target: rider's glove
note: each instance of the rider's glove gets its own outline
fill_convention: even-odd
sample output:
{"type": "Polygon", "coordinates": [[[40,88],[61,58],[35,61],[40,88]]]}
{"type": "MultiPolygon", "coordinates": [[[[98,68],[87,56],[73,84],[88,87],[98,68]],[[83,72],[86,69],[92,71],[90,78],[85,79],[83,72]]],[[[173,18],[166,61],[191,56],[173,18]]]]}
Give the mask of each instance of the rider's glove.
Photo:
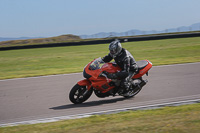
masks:
{"type": "Polygon", "coordinates": [[[115,73],[111,73],[106,76],[110,79],[117,79],[118,77],[115,73]]]}
{"type": "Polygon", "coordinates": [[[103,71],[102,74],[105,74],[107,77],[109,73],[107,71],[103,71]]]}
{"type": "Polygon", "coordinates": [[[107,71],[103,71],[103,73],[108,77],[106,78],[113,79],[117,79],[118,78],[117,74],[113,73],[108,73],[107,71]]]}
{"type": "Polygon", "coordinates": [[[101,57],[100,59],[100,63],[105,63],[101,57]]]}

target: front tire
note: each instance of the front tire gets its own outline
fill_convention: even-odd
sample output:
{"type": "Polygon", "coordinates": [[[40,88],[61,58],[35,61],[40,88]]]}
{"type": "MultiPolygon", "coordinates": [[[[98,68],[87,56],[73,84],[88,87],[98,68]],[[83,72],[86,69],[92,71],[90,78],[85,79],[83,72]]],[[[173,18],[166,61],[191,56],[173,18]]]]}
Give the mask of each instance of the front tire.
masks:
{"type": "Polygon", "coordinates": [[[88,91],[87,86],[81,86],[77,84],[71,89],[71,90],[69,94],[69,98],[72,103],[77,104],[83,103],[85,101],[92,95],[93,90],[92,88],[89,90],[88,91]]]}

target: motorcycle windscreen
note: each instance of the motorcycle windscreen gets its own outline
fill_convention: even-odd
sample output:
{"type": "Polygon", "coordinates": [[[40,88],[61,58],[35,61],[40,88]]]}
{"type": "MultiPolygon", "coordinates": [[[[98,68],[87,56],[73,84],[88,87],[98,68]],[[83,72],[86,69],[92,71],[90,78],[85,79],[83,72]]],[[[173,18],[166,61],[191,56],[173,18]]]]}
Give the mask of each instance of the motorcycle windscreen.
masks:
{"type": "Polygon", "coordinates": [[[100,57],[96,59],[90,64],[89,69],[92,70],[97,70],[101,68],[105,63],[105,61],[104,63],[100,57]]]}

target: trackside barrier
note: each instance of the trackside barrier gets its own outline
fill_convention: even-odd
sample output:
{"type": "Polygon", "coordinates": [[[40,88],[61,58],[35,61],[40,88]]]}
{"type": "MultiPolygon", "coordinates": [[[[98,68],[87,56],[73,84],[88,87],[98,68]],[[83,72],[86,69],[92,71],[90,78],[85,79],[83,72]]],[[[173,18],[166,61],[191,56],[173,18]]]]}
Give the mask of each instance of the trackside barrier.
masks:
{"type": "MultiPolygon", "coordinates": [[[[103,44],[109,43],[115,39],[115,38],[106,38],[103,40],[96,40],[86,41],[74,42],[58,43],[42,44],[33,45],[19,46],[4,47],[0,47],[0,51],[8,50],[21,49],[25,49],[40,48],[53,47],[70,46],[88,45],[103,44]]],[[[200,33],[185,33],[181,34],[175,34],[159,35],[143,36],[139,37],[135,37],[119,38],[120,37],[116,38],[121,41],[122,42],[127,42],[125,41],[131,42],[136,41],[140,41],[157,40],[164,39],[181,38],[196,37],[200,37],[200,33]]]]}

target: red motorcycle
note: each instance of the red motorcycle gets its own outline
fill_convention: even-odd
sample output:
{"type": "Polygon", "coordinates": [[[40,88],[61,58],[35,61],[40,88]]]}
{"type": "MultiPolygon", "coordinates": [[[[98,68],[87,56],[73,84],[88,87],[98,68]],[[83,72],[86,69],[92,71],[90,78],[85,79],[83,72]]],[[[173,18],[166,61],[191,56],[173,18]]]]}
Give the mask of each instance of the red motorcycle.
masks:
{"type": "Polygon", "coordinates": [[[86,79],[79,81],[71,90],[69,94],[69,98],[72,103],[77,104],[83,103],[85,101],[91,96],[93,91],[97,97],[101,98],[118,95],[123,96],[126,98],[129,98],[134,96],[139,93],[142,88],[149,81],[141,79],[143,78],[142,77],[145,73],[148,77],[148,72],[151,68],[152,67],[152,63],[150,61],[146,60],[138,61],[136,62],[138,66],[138,70],[137,72],[132,74],[129,82],[130,86],[129,90],[124,93],[122,93],[123,88],[120,87],[120,84],[121,80],[119,79],[108,79],[106,74],[104,73],[116,73],[122,70],[121,69],[116,63],[106,63],[102,61],[100,57],[91,62],[84,68],[83,75],[86,79]]]}

